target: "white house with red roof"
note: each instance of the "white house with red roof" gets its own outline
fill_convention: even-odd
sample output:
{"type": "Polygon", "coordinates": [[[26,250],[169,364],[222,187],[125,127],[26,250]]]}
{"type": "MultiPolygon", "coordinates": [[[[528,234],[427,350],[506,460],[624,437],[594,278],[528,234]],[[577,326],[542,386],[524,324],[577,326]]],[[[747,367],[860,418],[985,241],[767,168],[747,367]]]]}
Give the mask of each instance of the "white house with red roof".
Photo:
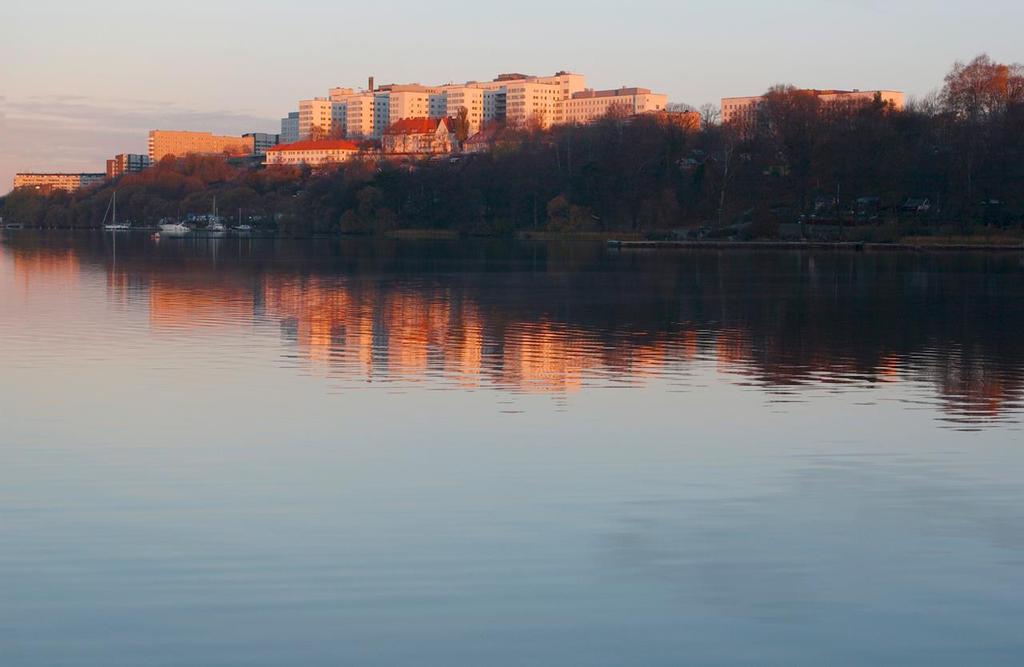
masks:
{"type": "Polygon", "coordinates": [[[345,162],[358,155],[360,148],[357,144],[346,140],[325,140],[321,141],[302,141],[274,146],[267,149],[265,165],[307,165],[313,167],[345,162]]]}
{"type": "Polygon", "coordinates": [[[386,129],[382,137],[382,150],[385,155],[405,155],[424,156],[449,154],[453,152],[457,144],[454,130],[455,124],[451,118],[433,118],[421,117],[401,119],[386,129]]]}

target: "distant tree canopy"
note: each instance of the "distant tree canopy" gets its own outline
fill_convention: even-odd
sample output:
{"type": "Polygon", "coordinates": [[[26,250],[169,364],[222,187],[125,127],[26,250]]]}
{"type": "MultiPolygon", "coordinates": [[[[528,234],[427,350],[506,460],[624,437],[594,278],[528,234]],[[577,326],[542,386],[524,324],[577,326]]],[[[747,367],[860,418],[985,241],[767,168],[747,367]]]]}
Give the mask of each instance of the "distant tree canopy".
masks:
{"type": "MultiPolygon", "coordinates": [[[[771,88],[758,108],[756,122],[746,127],[718,124],[715,109],[704,109],[701,130],[677,127],[648,116],[628,117],[617,110],[594,124],[541,129],[543,119],[497,132],[491,153],[425,162],[397,163],[367,159],[324,170],[288,167],[261,168],[241,160],[193,156],[164,160],[152,168],[89,191],[42,196],[30,191],[15,191],[3,200],[4,220],[49,227],[98,227],[113,188],[117,187],[119,217],[152,224],[162,218],[209,211],[213,195],[224,210],[238,209],[286,232],[377,232],[398,227],[448,229],[471,233],[501,233],[523,230],[646,231],[800,216],[824,197],[851,208],[858,199],[876,202],[879,209],[894,211],[907,199],[928,199],[932,203],[929,223],[952,222],[967,228],[988,224],[1019,225],[1024,221],[1024,68],[980,56],[968,64],[955,64],[936,98],[898,111],[876,99],[873,103],[825,113],[817,96],[786,85],[771,88]]],[[[468,135],[464,115],[456,117],[456,130],[468,135]]]]}

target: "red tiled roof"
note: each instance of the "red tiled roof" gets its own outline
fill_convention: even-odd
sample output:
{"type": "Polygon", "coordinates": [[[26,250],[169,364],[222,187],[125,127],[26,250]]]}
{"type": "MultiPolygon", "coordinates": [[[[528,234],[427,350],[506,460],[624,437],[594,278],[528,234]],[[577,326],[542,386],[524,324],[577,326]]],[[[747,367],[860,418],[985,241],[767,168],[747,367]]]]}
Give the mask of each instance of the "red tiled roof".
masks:
{"type": "Polygon", "coordinates": [[[343,140],[331,140],[317,141],[307,140],[286,144],[280,144],[267,149],[267,152],[294,151],[327,150],[344,150],[359,151],[359,146],[351,141],[343,140]]]}
{"type": "Polygon", "coordinates": [[[397,121],[385,130],[385,135],[394,135],[433,134],[437,129],[439,125],[442,121],[446,122],[446,127],[451,128],[452,124],[450,120],[443,118],[432,118],[420,117],[418,118],[408,118],[397,121]]]}

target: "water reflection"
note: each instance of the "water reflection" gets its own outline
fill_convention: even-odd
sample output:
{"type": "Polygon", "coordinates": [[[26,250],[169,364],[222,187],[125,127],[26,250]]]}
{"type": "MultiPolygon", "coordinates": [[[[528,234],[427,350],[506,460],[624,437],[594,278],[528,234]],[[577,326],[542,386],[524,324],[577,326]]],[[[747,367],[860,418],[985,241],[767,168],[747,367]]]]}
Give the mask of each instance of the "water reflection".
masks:
{"type": "Polygon", "coordinates": [[[692,372],[709,367],[727,381],[754,388],[778,404],[806,400],[807,391],[859,391],[896,382],[923,389],[906,400],[939,405],[941,418],[957,429],[1017,420],[1021,405],[1024,344],[1017,334],[1024,321],[1021,259],[1015,254],[907,254],[768,252],[617,253],[596,245],[342,241],[295,242],[251,239],[179,240],[157,244],[140,237],[121,238],[115,257],[109,237],[20,235],[6,237],[0,257],[0,298],[7,302],[49,289],[84,300],[100,285],[105,303],[145,314],[151,333],[185,336],[269,325],[279,328],[283,355],[348,387],[360,383],[432,383],[440,386],[565,395],[593,386],[634,386],[656,378],[682,389],[700,389],[692,372]]]}

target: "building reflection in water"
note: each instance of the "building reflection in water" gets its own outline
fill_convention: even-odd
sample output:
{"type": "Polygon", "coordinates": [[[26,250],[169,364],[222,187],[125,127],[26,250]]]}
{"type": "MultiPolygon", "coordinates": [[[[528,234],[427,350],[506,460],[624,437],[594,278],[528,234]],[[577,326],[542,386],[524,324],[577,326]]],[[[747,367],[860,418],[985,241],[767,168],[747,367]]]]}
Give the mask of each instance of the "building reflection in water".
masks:
{"type": "Polygon", "coordinates": [[[547,246],[474,248],[368,244],[325,248],[277,242],[233,252],[229,243],[212,259],[208,248],[183,245],[157,249],[135,240],[113,262],[105,246],[51,248],[8,242],[2,251],[18,286],[76,289],[85,269],[102,268],[109,301],[128,304],[130,294],[142,295],[153,332],[183,332],[275,322],[298,355],[330,376],[354,381],[450,383],[463,388],[493,387],[516,392],[576,392],[589,383],[627,385],[685,372],[696,361],[707,361],[718,373],[769,392],[800,392],[802,388],[910,382],[928,385],[950,423],[965,427],[1014,418],[1021,406],[1024,342],[1011,332],[1021,331],[1021,266],[1017,257],[774,253],[613,254],[598,246],[568,251],[547,246]]]}

